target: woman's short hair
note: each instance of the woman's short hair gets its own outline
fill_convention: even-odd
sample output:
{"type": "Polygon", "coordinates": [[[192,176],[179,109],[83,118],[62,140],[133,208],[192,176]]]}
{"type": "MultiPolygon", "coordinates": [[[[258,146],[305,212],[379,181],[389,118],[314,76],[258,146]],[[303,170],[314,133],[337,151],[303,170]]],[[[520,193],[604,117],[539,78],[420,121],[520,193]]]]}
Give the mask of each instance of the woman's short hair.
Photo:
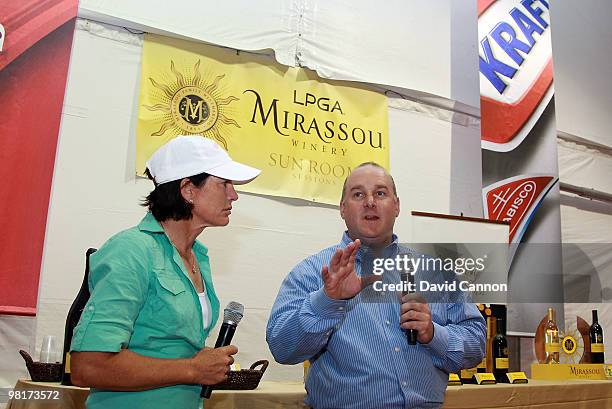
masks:
{"type": "MultiPolygon", "coordinates": [[[[181,193],[180,187],[182,179],[161,184],[157,184],[147,168],[144,173],[154,182],[155,187],[143,201],[142,206],[147,207],[158,222],[161,222],[170,219],[178,221],[181,220],[188,220],[192,218],[192,213],[193,205],[184,199],[181,193]]],[[[201,187],[204,183],[209,174],[205,173],[201,173],[196,175],[187,177],[196,187],[201,187]]]]}

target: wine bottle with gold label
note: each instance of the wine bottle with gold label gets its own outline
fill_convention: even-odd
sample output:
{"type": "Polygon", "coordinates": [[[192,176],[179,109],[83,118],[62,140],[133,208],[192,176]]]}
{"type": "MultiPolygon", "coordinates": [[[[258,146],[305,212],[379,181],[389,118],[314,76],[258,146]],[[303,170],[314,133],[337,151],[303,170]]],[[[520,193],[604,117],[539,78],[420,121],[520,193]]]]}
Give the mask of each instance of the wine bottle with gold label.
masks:
{"type": "Polygon", "coordinates": [[[555,312],[554,308],[548,308],[548,320],[545,326],[545,354],[546,356],[545,363],[549,363],[554,364],[559,363],[559,355],[560,347],[558,331],[558,327],[556,323],[555,312]]]}
{"type": "Polygon", "coordinates": [[[507,375],[509,366],[508,347],[503,320],[501,318],[497,318],[497,329],[496,334],[492,341],[492,351],[493,357],[492,361],[493,367],[493,373],[497,382],[508,382],[507,375]]]}
{"type": "Polygon", "coordinates": [[[593,322],[590,328],[589,333],[591,349],[591,363],[605,363],[604,353],[604,349],[603,330],[601,326],[598,322],[598,317],[597,310],[592,310],[592,314],[593,322]]]}
{"type": "Polygon", "coordinates": [[[477,365],[476,370],[477,373],[484,373],[491,372],[492,368],[491,362],[491,358],[492,354],[491,349],[492,343],[491,345],[492,338],[494,334],[494,330],[493,317],[487,317],[486,320],[487,333],[486,334],[486,346],[485,353],[481,362],[477,365]]]}

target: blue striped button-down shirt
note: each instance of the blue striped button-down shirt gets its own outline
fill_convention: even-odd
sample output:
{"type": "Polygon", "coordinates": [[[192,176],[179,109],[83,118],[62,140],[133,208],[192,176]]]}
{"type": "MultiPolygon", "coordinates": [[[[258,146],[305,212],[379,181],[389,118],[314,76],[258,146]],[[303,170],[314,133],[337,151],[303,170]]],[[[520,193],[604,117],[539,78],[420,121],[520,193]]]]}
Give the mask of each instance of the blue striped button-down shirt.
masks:
{"type": "MultiPolygon", "coordinates": [[[[286,364],[295,364],[310,359],[311,365],[306,384],[307,395],[306,403],[315,408],[436,408],[442,406],[449,373],[463,368],[476,366],[482,359],[485,347],[485,322],[476,307],[469,303],[441,303],[429,304],[434,325],[434,337],[429,344],[408,345],[405,332],[399,326],[399,302],[375,302],[364,300],[364,292],[349,300],[332,300],[324,294],[321,272],[323,265],[328,265],[336,249],[345,247],[351,240],[345,232],[341,242],[305,259],[292,270],[282,284],[267,325],[267,341],[271,351],[277,361],[286,364]]],[[[356,258],[356,272],[361,275],[362,248],[356,258]]],[[[395,239],[392,246],[397,246],[395,239]]]]}

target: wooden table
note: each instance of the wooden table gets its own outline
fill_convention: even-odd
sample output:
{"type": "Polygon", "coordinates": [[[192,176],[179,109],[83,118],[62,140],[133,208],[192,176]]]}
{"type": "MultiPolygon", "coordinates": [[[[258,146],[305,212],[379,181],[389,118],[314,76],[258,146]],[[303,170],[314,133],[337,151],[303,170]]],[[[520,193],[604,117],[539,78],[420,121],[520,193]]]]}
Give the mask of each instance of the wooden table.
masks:
{"type": "MultiPolygon", "coordinates": [[[[530,380],[528,384],[518,385],[501,384],[480,386],[476,385],[448,386],[444,409],[494,408],[499,409],[522,408],[553,409],[612,409],[612,381],[552,381],[530,380]]],[[[214,391],[211,400],[206,402],[206,409],[240,409],[307,408],[303,403],[305,392],[303,382],[262,382],[256,391],[214,391]]],[[[83,409],[88,392],[87,388],[67,387],[54,383],[38,383],[19,379],[14,390],[25,391],[56,391],[60,399],[54,400],[10,400],[6,409],[83,409]]]]}
{"type": "Polygon", "coordinates": [[[612,381],[598,380],[556,381],[530,380],[528,384],[508,385],[510,384],[448,386],[445,399],[444,409],[485,408],[506,409],[515,408],[560,409],[612,409],[612,381]]]}

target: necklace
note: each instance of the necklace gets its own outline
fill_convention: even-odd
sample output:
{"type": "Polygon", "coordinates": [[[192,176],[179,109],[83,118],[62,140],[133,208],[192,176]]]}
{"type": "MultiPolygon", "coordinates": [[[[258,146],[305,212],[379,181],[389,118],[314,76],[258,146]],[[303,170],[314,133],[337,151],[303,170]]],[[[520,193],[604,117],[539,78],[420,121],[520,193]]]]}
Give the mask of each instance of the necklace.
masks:
{"type": "Polygon", "coordinates": [[[191,275],[190,280],[197,291],[205,292],[205,287],[199,271],[199,265],[192,247],[189,252],[192,257],[192,260],[190,260],[180,252],[172,239],[171,239],[169,234],[165,230],[166,236],[172,245],[176,250],[181,258],[185,266],[191,275]],[[190,272],[188,266],[192,267],[191,268],[190,272]]]}
{"type": "Polygon", "coordinates": [[[197,291],[201,293],[205,292],[205,287],[201,278],[199,267],[195,254],[192,249],[190,252],[192,257],[192,261],[189,261],[186,257],[180,256],[187,265],[191,265],[191,271],[190,269],[191,276],[191,280],[197,291]]]}
{"type": "Polygon", "coordinates": [[[186,264],[191,266],[191,271],[190,271],[193,275],[197,276],[199,271],[199,267],[194,253],[193,250],[190,250],[191,260],[188,258],[184,256],[179,253],[179,254],[186,264]]]}
{"type": "Polygon", "coordinates": [[[193,260],[191,264],[192,268],[192,273],[197,276],[199,273],[199,266],[196,259],[195,255],[192,249],[192,252],[193,260]]]}
{"type": "Polygon", "coordinates": [[[194,252],[193,253],[193,249],[190,249],[190,253],[192,260],[190,260],[179,251],[178,248],[174,242],[166,232],[166,236],[175,249],[176,249],[180,256],[183,261],[187,264],[191,266],[191,271],[190,271],[193,275],[198,276],[199,274],[199,266],[197,262],[197,259],[194,252]]]}

